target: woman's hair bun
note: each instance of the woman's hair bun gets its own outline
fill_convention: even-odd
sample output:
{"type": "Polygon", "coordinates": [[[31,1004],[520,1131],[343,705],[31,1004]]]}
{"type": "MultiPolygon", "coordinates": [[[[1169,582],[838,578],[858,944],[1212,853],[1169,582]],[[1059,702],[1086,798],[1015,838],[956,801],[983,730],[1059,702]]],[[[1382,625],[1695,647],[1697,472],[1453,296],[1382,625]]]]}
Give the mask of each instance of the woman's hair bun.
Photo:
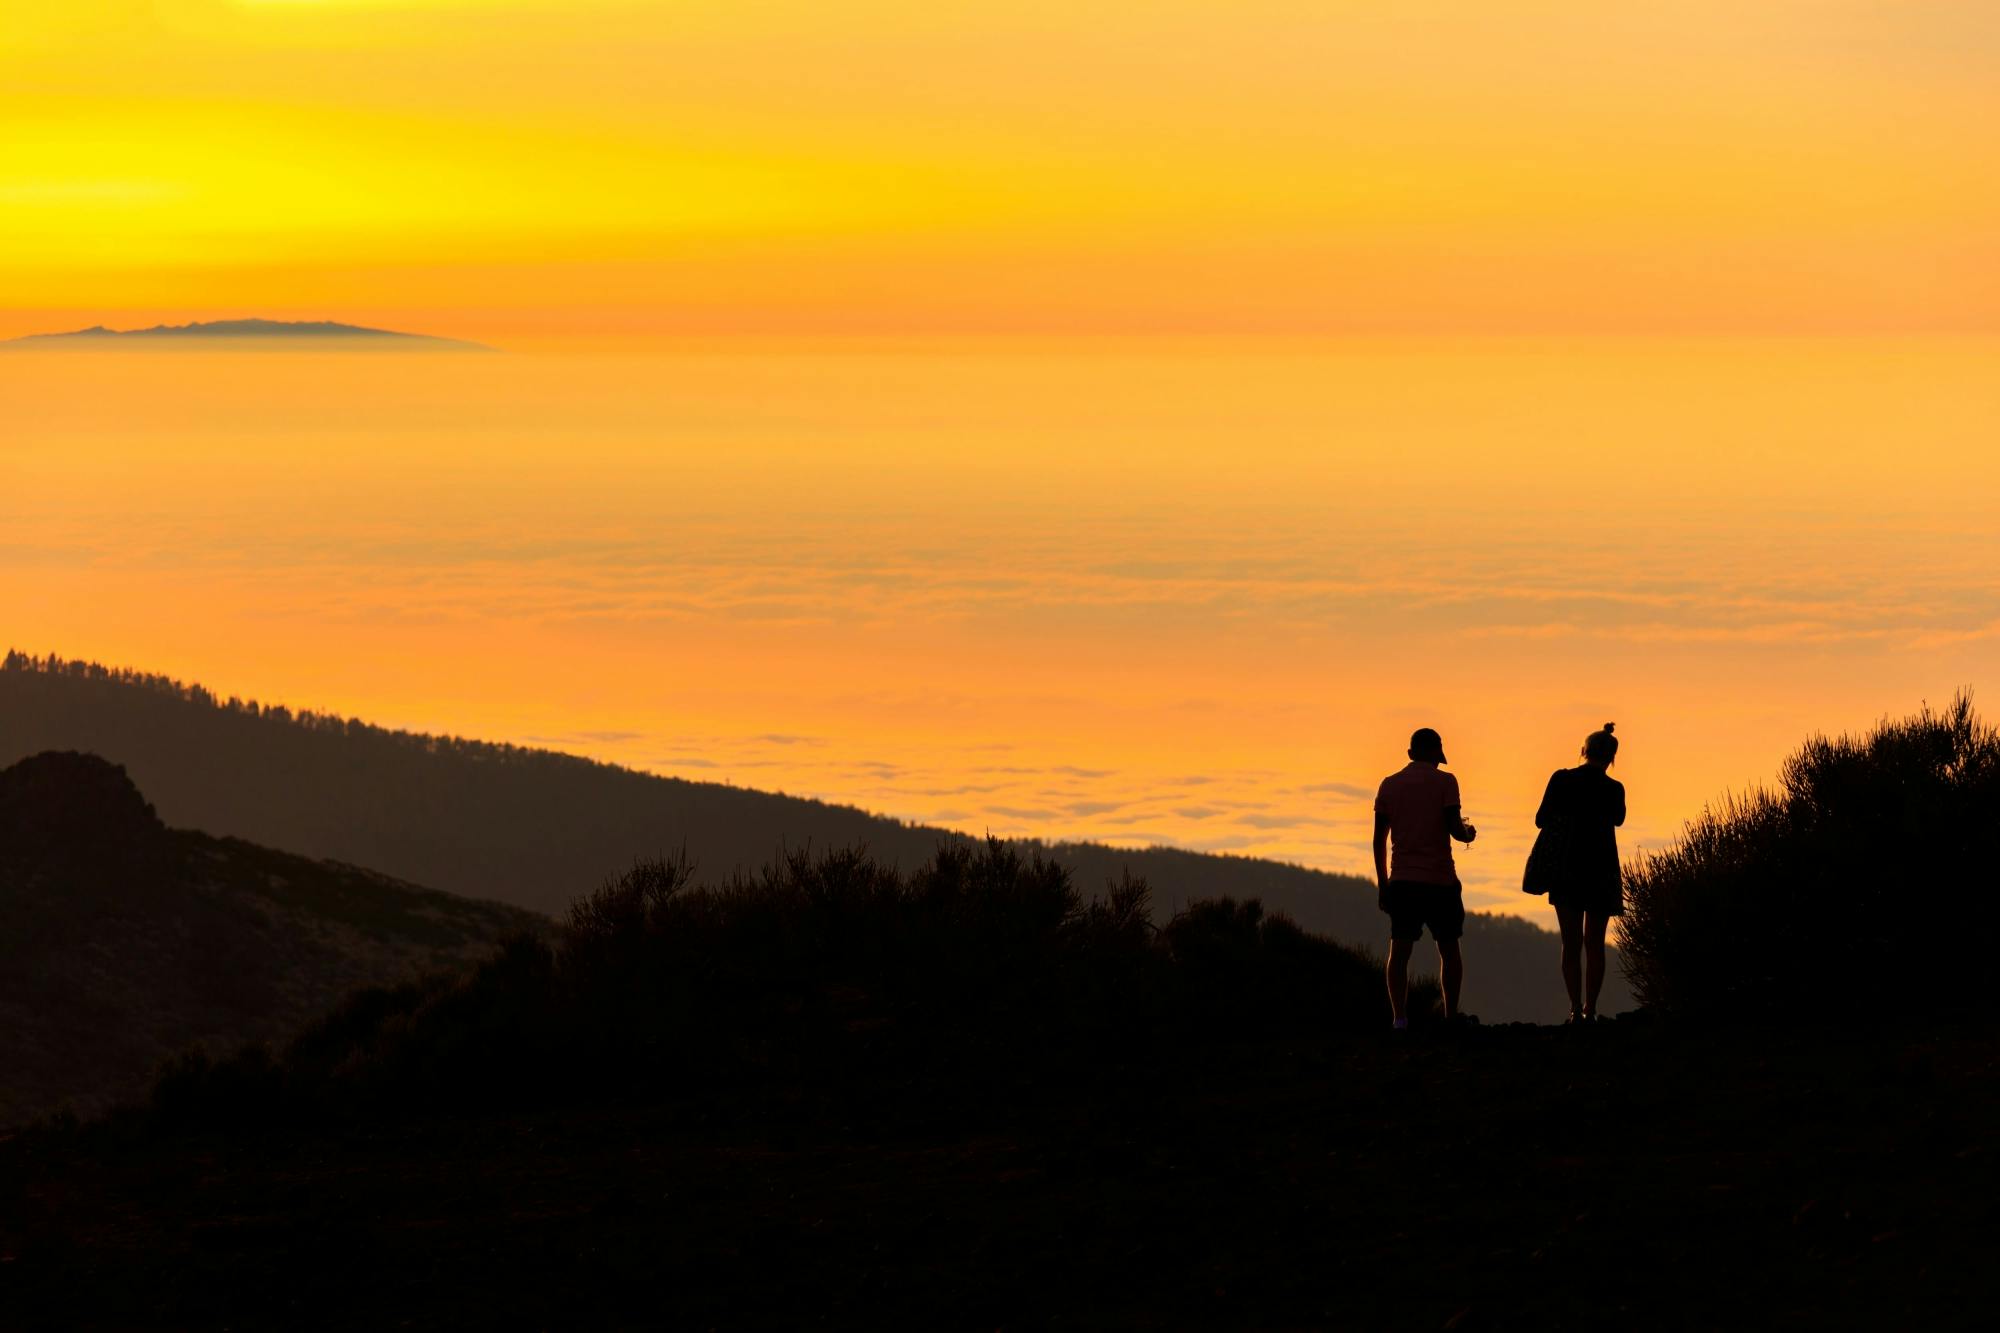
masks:
{"type": "Polygon", "coordinates": [[[1613,733],[1615,729],[1615,723],[1611,722],[1605,722],[1602,729],[1607,734],[1613,733]]]}

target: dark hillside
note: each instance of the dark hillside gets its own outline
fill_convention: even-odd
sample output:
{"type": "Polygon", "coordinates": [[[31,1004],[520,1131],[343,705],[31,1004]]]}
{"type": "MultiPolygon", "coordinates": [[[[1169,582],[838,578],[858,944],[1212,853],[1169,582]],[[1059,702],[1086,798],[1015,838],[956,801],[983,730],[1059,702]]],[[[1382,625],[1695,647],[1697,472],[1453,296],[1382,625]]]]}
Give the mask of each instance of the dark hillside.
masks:
{"type": "MultiPolygon", "coordinates": [[[[424,884],[552,913],[642,858],[685,851],[710,880],[763,866],[781,846],[864,847],[889,864],[912,868],[963,836],[811,800],[645,774],[548,751],[391,731],[358,721],[227,699],[164,678],[11,654],[0,674],[0,762],[51,747],[91,750],[123,762],[170,822],[372,867],[424,884]]],[[[1149,881],[1156,908],[1167,915],[1202,897],[1255,898],[1311,931],[1379,950],[1387,932],[1370,881],[1265,861],[1155,849],[1130,851],[1090,845],[1045,848],[1089,892],[1128,871],[1149,881]]],[[[1468,1006],[1491,1020],[1554,1020],[1563,1010],[1553,935],[1512,918],[1476,916],[1468,924],[1468,1006]]],[[[1622,1011],[1630,1000],[1615,966],[1605,994],[1605,1013],[1622,1011]]]]}
{"type": "Polygon", "coordinates": [[[159,1063],[194,1042],[233,1050],[246,1041],[283,1039],[356,986],[385,983],[481,956],[505,933],[539,925],[539,919],[512,908],[435,893],[365,871],[165,827],[123,770],[93,756],[52,751],[0,770],[0,1071],[0,1126],[68,1104],[87,1112],[142,1091],[159,1063]]]}
{"type": "MultiPolygon", "coordinates": [[[[643,862],[577,904],[553,937],[520,936],[475,969],[358,993],[282,1051],[183,1060],[154,1088],[154,1114],[171,1124],[260,1123],[330,1114],[398,1117],[431,1108],[487,1111],[797,1083],[831,1088],[879,1078],[985,1082],[996,1074],[1066,1078],[1199,1045],[1279,1036],[1386,1030],[1389,1013],[1377,963],[1245,902],[1208,900],[1155,924],[1143,881],[1126,880],[1095,901],[1086,900],[1060,865],[993,840],[945,849],[907,873],[851,850],[789,856],[755,876],[699,887],[685,863],[643,862]]],[[[1433,985],[1412,996],[1418,1024],[1439,1022],[1433,985]]]]}
{"type": "Polygon", "coordinates": [[[838,1086],[799,1080],[534,1110],[247,1126],[239,1120],[166,1134],[117,1124],[0,1139],[0,1319],[27,1327],[1223,1329],[1511,1330],[1948,1329],[1987,1327],[2000,1284],[1991,1260],[2000,1198],[2000,1088],[1991,1033],[1925,1025],[1830,1032],[1684,1031],[1625,1020],[1589,1032],[1519,1027],[1399,1044],[1383,1033],[1242,1040],[1055,1078],[994,1066],[976,1083],[873,1071],[838,1086]]]}
{"type": "MultiPolygon", "coordinates": [[[[1128,881],[1088,902],[1060,867],[998,842],[946,849],[908,871],[850,852],[792,856],[757,875],[698,889],[683,865],[642,863],[575,906],[562,933],[519,937],[474,969],[356,994],[281,1050],[176,1062],[143,1107],[0,1135],[0,1311],[25,1326],[1107,1328],[1623,1329],[1984,1327],[2000,1286],[1989,1258],[2000,1224],[2000,1047],[1985,1011],[1802,1023],[1767,1010],[1680,1019],[1647,1012],[1578,1027],[1445,1025],[1433,1015],[1392,1034],[1372,963],[1243,902],[1208,901],[1149,925],[1143,885],[1128,881]]],[[[154,826],[132,792],[87,771],[73,785],[138,847],[154,826]]],[[[94,827],[35,801],[35,827],[94,827]]],[[[1865,921],[1838,916],[1853,942],[1875,937],[1865,921]]]]}

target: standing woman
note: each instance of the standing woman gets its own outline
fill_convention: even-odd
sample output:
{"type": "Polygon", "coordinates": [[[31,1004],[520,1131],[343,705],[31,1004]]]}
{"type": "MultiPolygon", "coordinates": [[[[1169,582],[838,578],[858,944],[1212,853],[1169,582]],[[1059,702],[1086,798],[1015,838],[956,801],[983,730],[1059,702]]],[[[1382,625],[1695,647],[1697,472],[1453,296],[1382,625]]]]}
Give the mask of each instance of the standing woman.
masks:
{"type": "Polygon", "coordinates": [[[1622,880],[1615,830],[1627,817],[1624,786],[1608,774],[1619,747],[1612,722],[1587,737],[1582,748],[1583,764],[1553,773],[1535,819],[1540,832],[1529,860],[1523,889],[1548,895],[1556,912],[1561,935],[1561,973],[1568,992],[1571,1023],[1594,1021],[1604,975],[1606,934],[1610,919],[1623,914],[1622,880]]]}

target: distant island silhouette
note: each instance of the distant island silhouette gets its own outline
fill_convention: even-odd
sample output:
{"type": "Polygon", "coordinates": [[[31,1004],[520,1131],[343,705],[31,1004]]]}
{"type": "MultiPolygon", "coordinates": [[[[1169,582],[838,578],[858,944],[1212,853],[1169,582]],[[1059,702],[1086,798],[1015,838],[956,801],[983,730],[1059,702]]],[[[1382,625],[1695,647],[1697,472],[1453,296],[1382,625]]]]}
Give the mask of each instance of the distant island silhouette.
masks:
{"type": "Polygon", "coordinates": [[[364,340],[373,345],[387,340],[403,345],[428,349],[491,351],[488,346],[470,341],[346,324],[332,321],[280,321],[254,318],[169,325],[162,324],[140,329],[116,330],[100,325],[72,331],[28,335],[8,341],[15,343],[104,343],[137,340],[150,341],[220,339],[266,340],[364,340]]]}

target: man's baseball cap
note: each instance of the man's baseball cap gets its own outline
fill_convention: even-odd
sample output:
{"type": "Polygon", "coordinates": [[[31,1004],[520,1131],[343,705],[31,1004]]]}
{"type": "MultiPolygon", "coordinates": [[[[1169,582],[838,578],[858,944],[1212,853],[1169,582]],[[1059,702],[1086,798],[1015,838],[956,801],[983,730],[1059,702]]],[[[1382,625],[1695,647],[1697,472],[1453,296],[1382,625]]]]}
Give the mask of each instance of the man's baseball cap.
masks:
{"type": "Polygon", "coordinates": [[[1420,728],[1411,735],[1409,750],[1413,758],[1442,764],[1448,763],[1443,750],[1441,737],[1436,730],[1429,728],[1420,728]]]}

